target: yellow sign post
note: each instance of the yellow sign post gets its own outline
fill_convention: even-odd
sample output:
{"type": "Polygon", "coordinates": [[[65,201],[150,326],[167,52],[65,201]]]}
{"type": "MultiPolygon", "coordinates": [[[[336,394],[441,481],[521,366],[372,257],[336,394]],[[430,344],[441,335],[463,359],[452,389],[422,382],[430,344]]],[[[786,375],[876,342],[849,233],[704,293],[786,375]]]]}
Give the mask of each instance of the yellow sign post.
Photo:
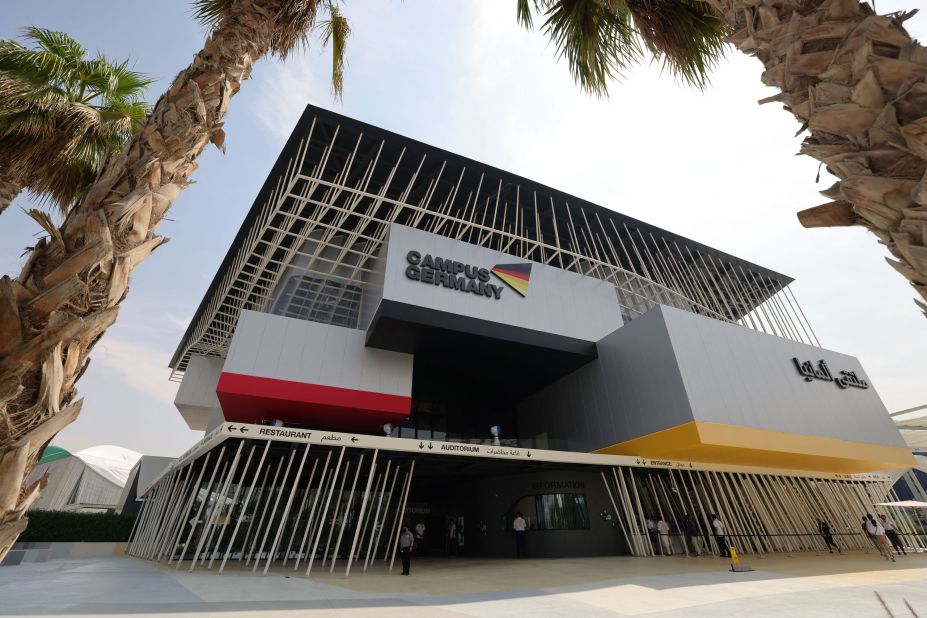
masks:
{"type": "Polygon", "coordinates": [[[731,546],[729,550],[731,562],[731,572],[747,572],[755,570],[744,562],[742,562],[735,547],[731,546]]]}

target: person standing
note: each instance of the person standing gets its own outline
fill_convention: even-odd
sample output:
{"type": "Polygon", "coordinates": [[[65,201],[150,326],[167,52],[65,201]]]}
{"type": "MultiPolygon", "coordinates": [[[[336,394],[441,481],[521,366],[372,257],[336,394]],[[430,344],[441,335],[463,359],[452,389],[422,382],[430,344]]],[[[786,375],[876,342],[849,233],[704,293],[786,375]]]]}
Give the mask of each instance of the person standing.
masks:
{"type": "Polygon", "coordinates": [[[833,548],[837,550],[839,554],[843,554],[840,548],[834,541],[829,525],[821,519],[818,519],[818,528],[821,536],[825,542],[830,554],[833,554],[833,548]]]}
{"type": "Polygon", "coordinates": [[[399,539],[399,550],[403,568],[402,575],[408,576],[410,573],[410,560],[414,545],[414,536],[407,526],[403,526],[399,539]]]}
{"type": "Polygon", "coordinates": [[[652,548],[655,556],[659,550],[658,537],[658,533],[655,520],[650,516],[648,516],[645,523],[652,548]]]}
{"type": "Polygon", "coordinates": [[[526,537],[527,523],[521,512],[517,512],[513,524],[513,529],[515,534],[516,546],[516,559],[527,558],[526,547],[526,537]]]}
{"type": "MultiPolygon", "coordinates": [[[[862,518],[862,522],[861,526],[862,530],[866,537],[879,553],[882,554],[882,551],[874,536],[870,530],[869,522],[868,521],[867,516],[863,515],[862,518]]],[[[868,548],[865,552],[868,553],[868,548]]]]}
{"type": "Polygon", "coordinates": [[[689,515],[685,515],[683,519],[683,532],[691,544],[693,552],[695,556],[701,556],[702,554],[700,534],[699,527],[694,518],[689,515]]]}
{"type": "Polygon", "coordinates": [[[448,518],[447,533],[448,555],[456,555],[458,550],[457,531],[457,526],[453,516],[448,518]]]}
{"type": "Polygon", "coordinates": [[[718,544],[720,555],[724,557],[730,557],[730,552],[727,545],[724,526],[717,514],[712,514],[712,525],[714,529],[715,538],[718,544]]]}
{"type": "Polygon", "coordinates": [[[424,554],[425,542],[426,526],[423,521],[419,520],[416,524],[414,528],[415,544],[420,554],[424,554]]]}
{"type": "Polygon", "coordinates": [[[906,552],[892,521],[880,513],[879,518],[884,529],[888,539],[895,550],[896,554],[900,553],[906,556],[906,552]]]}
{"type": "Polygon", "coordinates": [[[669,534],[670,528],[667,522],[661,517],[658,521],[656,525],[660,540],[661,549],[664,555],[670,556],[673,555],[669,534]]]}
{"type": "Polygon", "coordinates": [[[867,514],[867,530],[874,539],[876,544],[879,548],[880,552],[887,560],[896,561],[889,543],[885,534],[885,530],[881,524],[873,518],[871,514],[867,514]]]}

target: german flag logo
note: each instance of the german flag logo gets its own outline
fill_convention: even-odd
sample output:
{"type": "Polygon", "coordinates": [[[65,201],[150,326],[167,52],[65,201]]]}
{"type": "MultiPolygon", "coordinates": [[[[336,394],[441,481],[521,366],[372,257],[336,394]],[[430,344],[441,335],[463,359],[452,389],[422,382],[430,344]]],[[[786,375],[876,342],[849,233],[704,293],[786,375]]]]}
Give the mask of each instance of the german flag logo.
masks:
{"type": "Polygon", "coordinates": [[[498,264],[493,267],[491,272],[521,296],[525,297],[527,293],[532,263],[521,263],[517,264],[498,264]]]}

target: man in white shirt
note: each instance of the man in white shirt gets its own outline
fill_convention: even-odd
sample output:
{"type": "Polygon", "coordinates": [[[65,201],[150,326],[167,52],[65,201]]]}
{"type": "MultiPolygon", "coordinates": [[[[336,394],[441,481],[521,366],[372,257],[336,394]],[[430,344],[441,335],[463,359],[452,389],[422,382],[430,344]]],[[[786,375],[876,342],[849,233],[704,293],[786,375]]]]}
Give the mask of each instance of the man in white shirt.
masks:
{"type": "Polygon", "coordinates": [[[885,530],[881,524],[873,518],[871,514],[867,514],[867,530],[879,548],[880,554],[888,560],[896,561],[890,545],[885,534],[885,530]]]}
{"type": "Polygon", "coordinates": [[[521,512],[517,512],[513,524],[513,529],[515,533],[516,543],[516,558],[526,558],[526,537],[527,523],[521,512]]]}
{"type": "Polygon", "coordinates": [[[656,524],[660,540],[661,548],[664,555],[672,555],[673,553],[670,541],[669,534],[670,529],[668,523],[661,517],[656,524]]]}
{"type": "Polygon", "coordinates": [[[712,523],[715,533],[715,538],[718,544],[719,550],[721,552],[721,556],[728,557],[731,555],[730,554],[725,535],[725,529],[723,524],[717,514],[712,514],[712,523]]]}
{"type": "Polygon", "coordinates": [[[906,552],[892,521],[882,514],[880,514],[879,518],[884,529],[887,537],[895,551],[896,554],[900,553],[906,555],[906,552]]]}

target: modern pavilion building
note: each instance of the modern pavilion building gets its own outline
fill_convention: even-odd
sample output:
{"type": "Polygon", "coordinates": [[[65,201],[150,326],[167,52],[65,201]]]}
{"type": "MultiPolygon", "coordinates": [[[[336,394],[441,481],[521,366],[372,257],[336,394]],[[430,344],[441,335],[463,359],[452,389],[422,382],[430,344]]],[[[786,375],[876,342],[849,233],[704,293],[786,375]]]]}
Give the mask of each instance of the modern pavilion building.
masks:
{"type": "MultiPolygon", "coordinates": [[[[400,525],[413,527],[426,554],[513,555],[512,520],[518,511],[528,520],[528,555],[653,554],[645,520],[662,518],[671,526],[675,551],[696,549],[680,531],[692,529],[705,549],[719,552],[710,531],[712,514],[724,520],[730,542],[744,553],[816,549],[816,517],[826,519],[846,547],[865,547],[858,525],[860,513],[882,510],[878,503],[893,498],[891,472],[911,467],[914,461],[857,358],[822,348],[782,274],[518,176],[312,106],[306,110],[269,175],[171,360],[174,378],[181,381],[175,404],[191,428],[206,431],[205,438],[140,493],[147,499],[130,547],[134,555],[210,568],[364,568],[392,558],[400,525]]],[[[924,544],[923,531],[901,513],[893,513],[910,544],[924,544]]]]}

